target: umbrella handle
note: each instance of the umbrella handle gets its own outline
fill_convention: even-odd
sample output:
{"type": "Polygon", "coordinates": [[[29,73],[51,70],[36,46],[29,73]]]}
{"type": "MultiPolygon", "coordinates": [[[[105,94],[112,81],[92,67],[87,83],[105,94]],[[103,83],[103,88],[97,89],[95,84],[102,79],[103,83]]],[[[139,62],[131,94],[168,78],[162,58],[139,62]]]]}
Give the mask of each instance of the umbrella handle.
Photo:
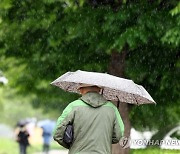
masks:
{"type": "Polygon", "coordinates": [[[118,98],[117,107],[119,110],[119,106],[120,102],[118,98]]]}
{"type": "Polygon", "coordinates": [[[102,96],[103,94],[104,89],[102,88],[100,93],[101,93],[102,96]]]}
{"type": "Polygon", "coordinates": [[[118,100],[117,103],[117,107],[119,110],[119,106],[120,102],[118,97],[116,96],[118,100]]]}

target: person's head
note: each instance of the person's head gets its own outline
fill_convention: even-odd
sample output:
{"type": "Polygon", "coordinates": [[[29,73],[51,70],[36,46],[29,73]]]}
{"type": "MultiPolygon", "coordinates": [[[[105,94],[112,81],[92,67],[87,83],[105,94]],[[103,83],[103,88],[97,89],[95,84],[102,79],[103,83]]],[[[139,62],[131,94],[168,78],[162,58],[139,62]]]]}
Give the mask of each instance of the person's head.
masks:
{"type": "Polygon", "coordinates": [[[78,89],[81,95],[83,95],[89,92],[94,92],[99,93],[101,89],[102,88],[100,88],[97,86],[87,86],[83,87],[83,86],[78,89]]]}

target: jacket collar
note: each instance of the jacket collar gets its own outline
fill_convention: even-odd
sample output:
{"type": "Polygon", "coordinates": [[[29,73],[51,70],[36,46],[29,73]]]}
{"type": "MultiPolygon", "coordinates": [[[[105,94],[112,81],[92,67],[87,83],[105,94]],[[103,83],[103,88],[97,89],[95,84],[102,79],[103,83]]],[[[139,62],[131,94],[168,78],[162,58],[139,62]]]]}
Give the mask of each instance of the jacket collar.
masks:
{"type": "Polygon", "coordinates": [[[93,107],[99,107],[105,104],[107,101],[103,96],[98,93],[94,92],[89,92],[87,93],[80,98],[82,100],[86,103],[93,107]]]}

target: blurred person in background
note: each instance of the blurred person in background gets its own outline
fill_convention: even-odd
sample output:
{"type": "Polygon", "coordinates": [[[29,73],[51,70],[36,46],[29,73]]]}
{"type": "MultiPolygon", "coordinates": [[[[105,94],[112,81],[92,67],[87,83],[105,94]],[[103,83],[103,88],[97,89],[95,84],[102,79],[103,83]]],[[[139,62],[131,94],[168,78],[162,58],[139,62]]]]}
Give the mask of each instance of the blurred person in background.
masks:
{"type": "Polygon", "coordinates": [[[20,154],[26,154],[27,152],[27,148],[29,145],[29,141],[28,140],[29,134],[27,130],[25,125],[24,124],[20,124],[19,127],[17,135],[16,140],[19,144],[19,148],[20,154]]]}
{"type": "Polygon", "coordinates": [[[43,131],[43,135],[42,133],[43,141],[43,152],[46,154],[48,154],[50,146],[51,139],[52,137],[52,133],[46,132],[42,127],[43,131]]]}
{"type": "Polygon", "coordinates": [[[36,124],[41,128],[42,128],[43,145],[43,152],[46,154],[48,154],[50,147],[50,145],[52,137],[52,133],[55,126],[55,122],[53,120],[47,119],[45,120],[40,121],[36,124]]]}

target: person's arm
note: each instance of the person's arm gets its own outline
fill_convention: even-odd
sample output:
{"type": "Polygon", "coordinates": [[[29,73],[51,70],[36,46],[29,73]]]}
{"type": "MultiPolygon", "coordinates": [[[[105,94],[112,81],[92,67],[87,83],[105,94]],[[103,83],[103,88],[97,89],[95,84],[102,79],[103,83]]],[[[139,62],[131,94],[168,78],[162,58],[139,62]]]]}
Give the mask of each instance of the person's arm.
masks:
{"type": "Polygon", "coordinates": [[[55,129],[54,128],[53,136],[54,140],[58,142],[61,145],[66,148],[69,148],[67,144],[66,146],[66,143],[63,142],[63,138],[66,127],[69,124],[73,124],[74,115],[73,106],[72,104],[69,104],[64,110],[61,116],[58,118],[55,129]]]}
{"type": "Polygon", "coordinates": [[[122,136],[123,138],[124,135],[124,125],[118,110],[117,109],[116,107],[115,109],[115,118],[113,132],[112,140],[112,144],[115,144],[119,142],[122,136]]]}

